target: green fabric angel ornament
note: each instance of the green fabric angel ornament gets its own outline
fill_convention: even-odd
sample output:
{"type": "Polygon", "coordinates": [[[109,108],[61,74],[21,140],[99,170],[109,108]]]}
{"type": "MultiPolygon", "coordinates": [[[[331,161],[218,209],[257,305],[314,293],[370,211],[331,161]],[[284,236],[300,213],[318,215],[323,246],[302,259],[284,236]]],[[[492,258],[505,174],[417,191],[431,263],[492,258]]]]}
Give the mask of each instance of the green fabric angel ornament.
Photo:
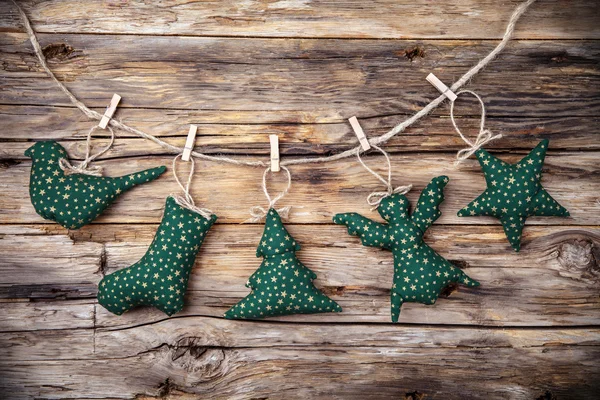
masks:
{"type": "Polygon", "coordinates": [[[88,167],[88,163],[104,153],[110,148],[114,140],[114,132],[108,127],[112,135],[110,144],[102,151],[90,157],[90,142],[92,132],[99,127],[95,126],[88,134],[86,159],[76,168],[69,163],[66,150],[58,143],[54,141],[48,141],[38,142],[27,150],[24,155],[32,159],[31,173],[29,187],[31,201],[37,213],[45,219],[52,220],[69,229],[78,229],[94,220],[111,204],[122,194],[136,186],[156,179],[167,169],[163,166],[149,169],[118,177],[103,177],[101,167],[88,167]]]}
{"type": "MultiPolygon", "coordinates": [[[[251,293],[228,310],[223,316],[228,319],[258,319],[267,317],[296,314],[307,314],[331,312],[342,312],[341,307],[315,287],[313,281],[318,278],[314,272],[302,264],[294,252],[300,250],[300,246],[284,227],[279,212],[287,214],[289,207],[276,211],[273,205],[288,191],[286,190],[272,201],[266,189],[266,179],[267,169],[263,175],[263,189],[269,201],[269,209],[265,210],[261,207],[256,207],[252,213],[256,220],[265,218],[265,226],[263,234],[256,251],[256,256],[264,258],[261,265],[247,281],[246,286],[251,289],[251,293]]],[[[288,190],[291,183],[290,172],[284,167],[280,167],[288,173],[288,190]]]]}
{"type": "Polygon", "coordinates": [[[363,245],[392,251],[394,261],[393,285],[391,289],[391,314],[393,323],[398,321],[402,305],[407,302],[416,302],[430,305],[435,303],[444,287],[452,283],[459,283],[470,287],[479,286],[478,282],[470,278],[460,269],[441,256],[424,242],[423,237],[426,231],[441,214],[439,206],[444,200],[443,190],[449,180],[446,176],[434,177],[422,192],[417,204],[412,213],[409,209],[410,203],[404,194],[411,189],[411,185],[394,189],[391,185],[391,164],[387,153],[376,146],[371,146],[385,155],[388,165],[388,182],[363,163],[358,152],[359,160],[364,167],[388,187],[387,192],[374,192],[368,198],[368,203],[375,206],[381,216],[387,223],[376,222],[357,213],[339,213],[332,218],[334,223],[346,226],[349,234],[360,237],[363,245]]]}
{"type": "Polygon", "coordinates": [[[457,157],[459,163],[474,153],[483,171],[487,187],[483,193],[457,213],[459,217],[478,216],[491,216],[500,220],[507,238],[513,249],[518,252],[521,246],[522,231],[527,217],[538,216],[546,216],[569,217],[569,212],[554,199],[541,185],[542,169],[549,142],[547,138],[543,140],[523,158],[515,164],[509,164],[488,153],[482,146],[489,141],[501,137],[501,135],[491,136],[490,132],[484,128],[485,118],[485,111],[483,102],[478,95],[470,91],[461,91],[456,94],[467,93],[474,95],[480,102],[482,109],[482,117],[480,131],[476,143],[471,143],[462,133],[455,122],[453,112],[454,102],[451,103],[451,119],[457,132],[470,147],[460,151],[457,157]]]}
{"type": "Polygon", "coordinates": [[[161,223],[153,240],[145,255],[133,265],[105,276],[99,284],[98,300],[101,305],[114,314],[120,315],[134,307],[143,305],[152,306],[170,316],[180,311],[184,305],[184,297],[192,269],[195,263],[196,256],[208,232],[218,217],[209,210],[196,207],[189,192],[189,188],[194,169],[194,159],[191,157],[192,167],[185,189],[177,177],[175,167],[177,156],[173,163],[173,173],[178,184],[185,191],[185,196],[171,195],[167,197],[164,211],[161,223]]]}

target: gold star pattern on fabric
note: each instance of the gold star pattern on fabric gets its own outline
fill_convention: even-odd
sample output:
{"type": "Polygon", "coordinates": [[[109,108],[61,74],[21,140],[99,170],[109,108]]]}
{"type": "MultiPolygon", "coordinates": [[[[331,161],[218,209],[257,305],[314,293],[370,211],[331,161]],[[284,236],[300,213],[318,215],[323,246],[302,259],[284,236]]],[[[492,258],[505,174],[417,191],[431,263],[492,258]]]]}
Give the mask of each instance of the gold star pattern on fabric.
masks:
{"type": "Polygon", "coordinates": [[[94,220],[121,194],[137,185],[151,181],[157,178],[167,169],[163,166],[142,171],[120,177],[100,177],[81,174],[74,174],[66,175],[59,165],[59,160],[68,157],[65,149],[55,141],[37,142],[25,152],[25,156],[32,158],[32,164],[29,188],[31,201],[37,213],[45,219],[52,220],[69,229],[78,229],[94,220]]]}
{"type": "Polygon", "coordinates": [[[458,212],[458,216],[492,216],[499,219],[502,224],[505,234],[514,250],[518,252],[520,249],[522,230],[527,217],[534,216],[552,216],[569,217],[569,212],[548,194],[541,184],[542,169],[549,141],[545,138],[530,153],[516,164],[509,164],[489,154],[486,150],[480,149],[475,154],[478,159],[485,177],[487,187],[485,191],[467,206],[458,212]]]}
{"type": "Polygon", "coordinates": [[[441,214],[438,206],[444,201],[443,190],[449,180],[445,175],[433,179],[421,193],[415,210],[409,215],[409,201],[403,194],[394,194],[383,199],[378,208],[378,212],[387,224],[377,222],[356,213],[346,213],[334,215],[333,221],[337,224],[346,225],[349,234],[360,237],[363,245],[392,251],[394,259],[394,268],[393,285],[391,291],[391,313],[393,323],[398,321],[402,305],[406,302],[417,302],[425,304],[434,304],[445,286],[453,282],[473,287],[480,285],[424,243],[423,236],[426,231],[441,214]]]}
{"type": "Polygon", "coordinates": [[[210,219],[206,219],[197,213],[179,205],[173,197],[167,197],[165,209],[161,223],[151,245],[146,253],[138,262],[131,266],[115,272],[103,278],[99,285],[98,298],[99,303],[109,311],[115,314],[120,315],[136,306],[143,305],[153,306],[170,316],[182,309],[184,305],[184,295],[186,291],[190,273],[194,265],[196,256],[208,231],[217,219],[216,215],[212,215],[210,219]]]}
{"type": "Polygon", "coordinates": [[[232,319],[255,319],[273,316],[296,314],[306,314],[343,311],[339,305],[316,288],[312,281],[317,278],[316,274],[301,263],[294,252],[300,250],[300,246],[291,236],[285,228],[277,211],[271,208],[266,217],[264,232],[257,249],[256,256],[265,258],[261,265],[249,279],[245,286],[252,289],[251,293],[235,305],[224,314],[225,318],[232,319]]]}

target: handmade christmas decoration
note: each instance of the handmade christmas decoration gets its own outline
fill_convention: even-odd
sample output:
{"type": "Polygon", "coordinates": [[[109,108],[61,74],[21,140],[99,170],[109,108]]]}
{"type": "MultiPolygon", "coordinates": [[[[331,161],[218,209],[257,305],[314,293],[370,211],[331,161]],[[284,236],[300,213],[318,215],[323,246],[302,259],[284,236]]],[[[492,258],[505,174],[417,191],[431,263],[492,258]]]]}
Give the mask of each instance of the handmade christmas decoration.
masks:
{"type": "MultiPolygon", "coordinates": [[[[268,167],[276,172],[279,167],[289,173],[285,166],[314,163],[328,163],[360,154],[361,149],[376,148],[387,157],[389,170],[387,182],[362,164],[388,186],[387,192],[372,193],[367,199],[388,223],[380,224],[354,213],[337,215],[333,221],[347,226],[350,233],[361,237],[363,244],[391,250],[394,255],[395,272],[392,293],[392,319],[397,322],[403,302],[434,303],[442,287],[450,282],[460,282],[470,286],[478,284],[431,249],[422,240],[424,232],[439,217],[446,177],[435,178],[421,195],[415,211],[409,216],[408,201],[404,195],[411,186],[392,188],[389,158],[377,145],[383,144],[430,113],[448,98],[455,99],[455,92],[468,82],[506,47],[514,31],[516,22],[535,0],[527,0],[516,7],[508,23],[502,40],[493,50],[448,87],[432,80],[443,93],[413,115],[378,137],[368,140],[354,120],[361,146],[332,155],[281,161],[272,152],[271,163],[258,160],[243,160],[194,152],[187,143],[185,149],[177,147],[159,138],[94,111],[77,99],[49,68],[42,49],[23,9],[14,1],[41,67],[80,111],[89,118],[151,141],[169,152],[216,162],[255,167],[268,167]]],[[[135,265],[103,278],[99,292],[99,302],[118,315],[139,304],[153,305],[170,315],[183,307],[183,297],[194,258],[206,233],[216,218],[210,211],[196,208],[189,194],[190,175],[184,197],[168,196],[162,223],[147,254],[135,265]]],[[[77,228],[93,220],[121,193],[136,185],[154,179],[164,171],[164,166],[117,178],[102,178],[99,167],[88,167],[88,163],[101,154],[89,156],[90,130],[86,160],[76,167],[68,162],[64,149],[54,142],[36,145],[25,153],[34,159],[30,189],[32,202],[40,215],[71,228],[77,228]]],[[[340,307],[314,287],[312,282],[317,276],[297,260],[295,253],[299,246],[284,229],[280,218],[289,208],[275,210],[274,204],[287,190],[272,201],[268,195],[263,174],[263,188],[269,200],[269,209],[254,208],[252,212],[254,219],[266,217],[265,232],[256,254],[265,257],[262,265],[248,281],[252,293],[226,313],[226,318],[260,318],[266,316],[299,313],[341,311],[340,307]]],[[[461,135],[471,148],[459,152],[459,161],[475,153],[482,163],[488,161],[497,168],[484,173],[492,178],[501,174],[504,184],[517,186],[516,192],[486,192],[466,208],[469,214],[494,212],[492,201],[504,201],[501,196],[514,196],[519,207],[504,207],[497,216],[514,231],[506,232],[512,243],[518,243],[526,216],[568,214],[540,185],[541,167],[548,143],[524,159],[526,163],[539,161],[539,165],[515,165],[516,172],[481,149],[484,144],[499,137],[484,129],[483,117],[480,132],[474,144],[461,135]],[[531,181],[516,184],[519,177],[531,181]],[[517,202],[534,202],[530,207],[517,202]]],[[[495,186],[492,180],[488,180],[488,190],[495,186]]]]}
{"type": "MultiPolygon", "coordinates": [[[[313,281],[318,277],[315,273],[301,263],[294,252],[300,250],[300,246],[284,227],[279,214],[274,207],[275,203],[282,195],[272,201],[266,189],[265,175],[271,169],[267,169],[263,175],[263,188],[269,200],[269,207],[265,214],[265,228],[255,255],[264,259],[261,265],[249,279],[246,286],[252,290],[250,294],[236,304],[224,314],[225,318],[232,319],[255,319],[273,316],[296,314],[306,314],[330,312],[342,312],[341,307],[315,287],[313,281]]],[[[284,167],[280,168],[287,172],[289,178],[289,170],[284,167]]],[[[252,214],[257,215],[257,210],[252,214]]]]}
{"type": "Polygon", "coordinates": [[[525,157],[515,164],[509,164],[489,154],[482,146],[489,141],[501,137],[501,135],[492,136],[490,131],[485,128],[485,109],[484,104],[480,97],[474,92],[465,90],[456,94],[468,93],[476,97],[480,102],[482,113],[480,132],[475,143],[471,143],[461,132],[454,119],[454,101],[452,101],[450,114],[453,125],[463,140],[471,146],[460,151],[457,157],[459,162],[474,154],[477,158],[483,171],[487,186],[486,190],[467,206],[458,212],[458,216],[492,216],[500,220],[507,238],[513,249],[518,252],[521,244],[522,231],[527,217],[536,216],[554,216],[565,217],[569,216],[569,212],[554,199],[541,185],[542,169],[549,142],[547,139],[543,140],[525,157]]]}
{"type": "Polygon", "coordinates": [[[187,185],[184,189],[175,173],[175,163],[177,156],[173,163],[175,179],[185,192],[185,197],[171,195],[167,198],[161,223],[147,253],[136,264],[110,274],[103,278],[99,285],[98,300],[100,304],[112,313],[119,315],[138,305],[151,305],[170,316],[180,311],[184,305],[184,298],[190,274],[195,262],[196,257],[207,233],[218,217],[207,210],[196,207],[189,192],[190,183],[193,172],[193,161],[187,185]]]}
{"type": "Polygon", "coordinates": [[[398,321],[402,305],[406,302],[417,302],[427,304],[434,304],[439,296],[442,289],[450,283],[461,283],[467,286],[479,286],[478,282],[468,277],[465,273],[438,254],[423,241],[423,236],[426,231],[441,214],[439,206],[444,199],[443,190],[449,179],[445,176],[435,177],[423,191],[413,212],[409,214],[409,202],[404,193],[409,191],[410,187],[391,188],[391,166],[389,158],[385,152],[376,146],[371,146],[384,154],[388,164],[388,181],[386,182],[359,159],[365,168],[389,186],[387,192],[376,192],[371,194],[368,199],[369,204],[375,205],[380,215],[387,223],[379,223],[356,213],[346,213],[334,215],[334,223],[346,226],[350,235],[359,236],[363,245],[392,251],[394,258],[394,266],[393,285],[391,291],[391,313],[393,323],[398,321]]]}
{"type": "Polygon", "coordinates": [[[458,212],[458,216],[492,216],[500,220],[507,238],[514,250],[519,252],[523,228],[527,217],[536,216],[548,216],[569,217],[569,212],[554,199],[541,185],[542,168],[549,141],[547,139],[541,141],[528,155],[515,164],[509,164],[491,155],[485,149],[479,149],[475,154],[480,164],[485,177],[487,189],[467,206],[458,212]]]}
{"type": "Polygon", "coordinates": [[[119,177],[103,177],[100,167],[87,167],[88,163],[106,151],[110,145],[103,151],[93,156],[89,154],[90,149],[89,142],[92,131],[88,135],[88,143],[86,159],[80,166],[74,167],[69,163],[65,149],[55,141],[38,142],[25,152],[25,156],[32,158],[31,174],[29,187],[31,201],[37,213],[45,219],[56,221],[65,228],[78,229],[94,220],[98,216],[124,192],[136,186],[153,180],[159,177],[165,170],[164,166],[149,169],[119,177]]]}

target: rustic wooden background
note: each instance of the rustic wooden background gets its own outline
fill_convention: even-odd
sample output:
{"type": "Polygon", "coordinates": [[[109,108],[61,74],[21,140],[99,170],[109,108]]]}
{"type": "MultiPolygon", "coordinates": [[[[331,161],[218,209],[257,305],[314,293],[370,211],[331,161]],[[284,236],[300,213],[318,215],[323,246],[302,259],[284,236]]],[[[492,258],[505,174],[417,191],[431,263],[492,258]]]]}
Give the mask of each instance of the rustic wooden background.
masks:
{"type": "MultiPolygon", "coordinates": [[[[389,295],[392,276],[392,254],[364,247],[330,220],[334,213],[346,211],[369,213],[364,196],[381,187],[353,160],[292,168],[294,186],[281,205],[294,205],[287,228],[304,246],[298,257],[319,275],[316,285],[342,305],[344,313],[285,317],[256,322],[226,321],[220,315],[248,292],[243,284],[260,262],[254,255],[262,224],[238,224],[247,218],[249,207],[263,204],[259,170],[200,162],[194,180],[196,201],[216,211],[220,218],[198,256],[183,311],[170,319],[152,309],[139,309],[116,318],[96,303],[96,286],[102,276],[136,262],[149,245],[160,218],[166,195],[177,190],[170,174],[126,194],[93,224],[73,232],[38,217],[28,199],[28,178],[31,162],[22,153],[35,140],[58,139],[75,159],[81,159],[90,123],[40,69],[13,3],[0,2],[0,117],[0,388],[3,398],[187,398],[593,399],[600,393],[600,142],[598,132],[600,109],[600,12],[595,1],[548,0],[534,4],[518,24],[515,41],[468,85],[486,100],[489,128],[506,136],[488,146],[507,161],[516,161],[542,138],[551,139],[542,182],[552,195],[571,211],[572,218],[528,218],[521,253],[513,253],[496,219],[455,217],[456,211],[481,192],[485,182],[475,159],[456,170],[451,161],[462,144],[449,123],[447,104],[388,143],[397,184],[413,183],[412,201],[433,175],[450,175],[442,217],[428,232],[426,242],[483,284],[478,289],[450,288],[436,305],[405,304],[399,324],[390,324],[389,295]]],[[[257,1],[88,1],[30,0],[20,2],[30,17],[53,71],[86,104],[101,112],[115,91],[124,97],[115,117],[182,147],[190,123],[199,124],[198,146],[203,152],[255,159],[268,157],[268,134],[280,134],[282,158],[331,154],[357,144],[346,118],[357,115],[369,136],[380,135],[439,95],[424,78],[430,71],[450,84],[495,46],[517,1],[467,0],[448,2],[393,0],[328,2],[307,0],[257,1]]],[[[171,162],[172,157],[155,144],[120,133],[114,149],[99,162],[110,176],[171,162]]],[[[460,124],[473,130],[479,121],[476,102],[460,99],[460,124]]]]}

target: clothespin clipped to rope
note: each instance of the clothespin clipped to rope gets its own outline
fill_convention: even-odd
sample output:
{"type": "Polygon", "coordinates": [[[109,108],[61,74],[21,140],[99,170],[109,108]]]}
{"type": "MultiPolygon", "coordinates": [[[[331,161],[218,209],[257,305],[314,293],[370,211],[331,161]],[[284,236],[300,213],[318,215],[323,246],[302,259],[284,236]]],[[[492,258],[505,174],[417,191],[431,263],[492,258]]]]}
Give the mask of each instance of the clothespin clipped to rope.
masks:
{"type": "Polygon", "coordinates": [[[367,151],[371,149],[370,143],[368,141],[365,134],[356,117],[356,116],[349,118],[349,121],[364,151],[367,151]]]}
{"type": "Polygon", "coordinates": [[[182,155],[182,160],[185,161],[190,161],[191,153],[193,150],[195,143],[195,139],[197,132],[197,126],[195,125],[190,125],[190,126],[189,130],[184,149],[182,155]]]}
{"type": "Polygon", "coordinates": [[[121,96],[115,93],[112,98],[110,103],[107,107],[103,116],[101,120],[100,119],[99,127],[105,130],[110,120],[115,112],[118,105],[121,99],[121,96]]]}
{"type": "Polygon", "coordinates": [[[452,90],[441,81],[432,73],[430,73],[426,78],[426,79],[452,102],[456,100],[457,96],[452,90]]]}
{"type": "Polygon", "coordinates": [[[279,144],[278,135],[269,135],[270,145],[270,158],[271,162],[270,167],[271,172],[279,172],[280,170],[279,144]]]}

